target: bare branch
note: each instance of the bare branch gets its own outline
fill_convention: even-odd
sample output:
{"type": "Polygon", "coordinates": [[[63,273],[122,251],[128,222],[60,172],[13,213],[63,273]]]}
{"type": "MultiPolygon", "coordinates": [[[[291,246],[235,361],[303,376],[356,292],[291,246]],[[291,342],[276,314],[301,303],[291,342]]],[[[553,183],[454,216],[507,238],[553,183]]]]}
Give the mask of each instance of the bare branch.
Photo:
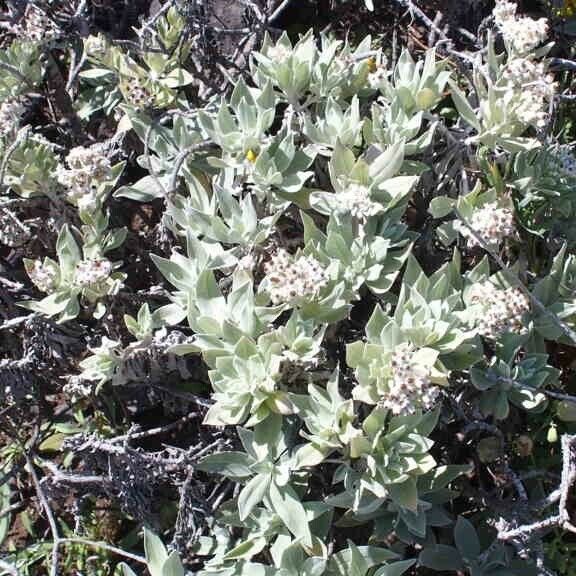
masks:
{"type": "Polygon", "coordinates": [[[558,513],[540,521],[513,527],[502,517],[497,524],[498,534],[498,539],[502,541],[516,541],[521,544],[529,540],[538,534],[553,527],[558,527],[576,533],[576,528],[571,522],[568,506],[568,499],[576,478],[576,456],[575,452],[576,442],[576,435],[563,435],[561,439],[562,453],[562,471],[560,487],[549,496],[547,500],[553,502],[559,500],[558,513]]]}
{"type": "Polygon", "coordinates": [[[198,413],[193,412],[170,424],[135,433],[129,433],[125,435],[114,437],[109,441],[113,443],[126,442],[148,438],[159,435],[168,433],[169,432],[180,428],[193,419],[198,416],[198,413]]]}
{"type": "Polygon", "coordinates": [[[58,572],[58,548],[60,540],[59,532],[56,521],[40,482],[36,473],[33,461],[29,454],[25,452],[25,457],[27,468],[35,488],[36,493],[47,518],[52,536],[53,543],[50,572],[50,576],[57,576],[58,572]]]}
{"type": "Polygon", "coordinates": [[[291,0],[283,0],[274,10],[268,19],[268,23],[272,23],[273,22],[280,17],[280,16],[288,6],[290,4],[291,0]]]}

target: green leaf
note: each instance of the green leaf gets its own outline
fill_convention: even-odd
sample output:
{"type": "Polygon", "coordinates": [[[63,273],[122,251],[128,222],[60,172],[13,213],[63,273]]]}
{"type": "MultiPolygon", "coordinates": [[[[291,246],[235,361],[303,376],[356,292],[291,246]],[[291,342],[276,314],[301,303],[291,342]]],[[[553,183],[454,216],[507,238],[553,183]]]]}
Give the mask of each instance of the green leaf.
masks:
{"type": "Polygon", "coordinates": [[[470,473],[473,469],[473,465],[446,465],[437,467],[433,471],[419,479],[419,489],[421,493],[435,492],[444,488],[451,482],[459,476],[463,474],[470,473]]]}
{"type": "Polygon", "coordinates": [[[379,190],[390,195],[392,199],[398,202],[408,195],[419,180],[419,176],[397,176],[387,180],[378,186],[378,189],[374,191],[373,196],[376,199],[380,199],[379,190]]]}
{"type": "Polygon", "coordinates": [[[108,77],[109,80],[112,80],[114,76],[114,71],[104,68],[92,68],[90,69],[84,70],[79,73],[79,77],[87,79],[102,79],[108,77]]]}
{"type": "Polygon", "coordinates": [[[295,453],[292,460],[294,464],[293,467],[294,470],[299,470],[303,468],[311,468],[320,464],[326,456],[325,452],[321,450],[311,443],[299,446],[295,453]]]}
{"type": "Polygon", "coordinates": [[[301,574],[303,576],[322,576],[325,574],[327,562],[324,558],[314,557],[309,557],[304,563],[302,567],[301,574]]]}
{"type": "Polygon", "coordinates": [[[146,176],[131,185],[121,187],[113,193],[114,198],[126,198],[142,202],[148,202],[155,199],[164,197],[164,189],[166,189],[169,184],[167,177],[160,177],[146,176]]]}
{"type": "Polygon", "coordinates": [[[238,498],[238,505],[240,520],[244,521],[249,516],[256,505],[262,501],[269,488],[271,481],[271,474],[258,474],[247,483],[242,490],[238,498]]]}
{"type": "Polygon", "coordinates": [[[280,517],[286,526],[295,537],[301,539],[302,543],[307,546],[312,546],[312,537],[306,516],[305,510],[296,493],[290,485],[279,486],[273,481],[270,486],[270,501],[275,513],[280,517]]]}
{"type": "Polygon", "coordinates": [[[451,546],[438,544],[438,545],[425,548],[420,554],[418,560],[420,565],[437,571],[456,571],[464,569],[462,559],[457,549],[451,546]]]}
{"type": "Polygon", "coordinates": [[[369,568],[369,565],[356,546],[353,542],[349,541],[349,549],[351,554],[350,565],[347,572],[349,576],[365,576],[365,575],[369,568]]]}
{"type": "Polygon", "coordinates": [[[266,539],[261,537],[254,537],[242,542],[231,550],[224,556],[224,560],[231,560],[248,559],[259,553],[266,545],[266,539]]]}
{"type": "Polygon", "coordinates": [[[448,82],[451,89],[451,93],[452,99],[459,114],[469,125],[476,129],[477,133],[481,131],[481,125],[473,109],[470,105],[466,97],[457,85],[451,78],[448,82]]]}
{"type": "Polygon", "coordinates": [[[453,210],[455,203],[454,199],[450,198],[446,196],[439,196],[432,199],[429,206],[428,212],[435,218],[442,218],[448,215],[453,210]]]}
{"type": "Polygon", "coordinates": [[[566,422],[576,422],[576,403],[569,401],[562,401],[557,404],[556,411],[556,415],[561,421],[566,422]]]}
{"type": "Polygon", "coordinates": [[[162,576],[185,576],[185,571],[179,556],[175,549],[168,557],[163,566],[162,571],[162,576]]]}
{"type": "Polygon", "coordinates": [[[250,466],[254,463],[253,459],[245,453],[241,452],[232,451],[230,452],[225,452],[209,455],[202,459],[195,467],[200,471],[220,474],[232,478],[239,479],[252,476],[254,473],[250,466]]]}
{"type": "Polygon", "coordinates": [[[43,452],[56,452],[60,451],[65,435],[60,433],[56,433],[47,437],[39,446],[39,450],[43,452]]]}
{"type": "MultiPolygon", "coordinates": [[[[394,560],[398,558],[397,554],[388,549],[371,546],[357,546],[356,549],[361,555],[369,568],[381,564],[390,560],[394,560]]],[[[348,576],[348,570],[352,560],[352,551],[348,548],[337,553],[330,557],[328,575],[331,576],[348,576]]]]}
{"type": "Polygon", "coordinates": [[[404,142],[399,142],[394,145],[389,147],[379,155],[376,158],[369,167],[369,174],[370,176],[376,184],[384,182],[397,174],[401,167],[404,160],[404,142]]]}
{"type": "Polygon", "coordinates": [[[190,84],[194,81],[194,77],[189,72],[184,69],[180,68],[176,68],[163,77],[161,81],[164,85],[170,88],[176,88],[190,84]]]}
{"type": "Polygon", "coordinates": [[[122,572],[122,576],[137,576],[137,575],[129,566],[124,563],[122,563],[118,566],[121,568],[122,572]]]}
{"type": "Polygon", "coordinates": [[[422,436],[426,437],[430,435],[435,428],[437,424],[440,415],[440,411],[437,407],[436,409],[426,412],[422,417],[420,421],[417,426],[417,432],[422,436]]]}
{"type": "Polygon", "coordinates": [[[77,263],[82,259],[82,255],[77,243],[69,227],[66,223],[60,231],[56,245],[56,249],[61,266],[62,270],[66,275],[72,273],[77,263]]]}
{"type": "Polygon", "coordinates": [[[163,573],[163,567],[168,557],[166,549],[160,538],[152,532],[146,528],[144,530],[144,547],[148,566],[151,576],[165,576],[163,573]]]}
{"type": "Polygon", "coordinates": [[[266,454],[271,458],[277,456],[276,449],[281,441],[282,437],[282,428],[283,420],[281,414],[272,414],[254,428],[254,448],[262,459],[266,454]]]}
{"type": "MultiPolygon", "coordinates": [[[[154,324],[161,326],[168,325],[174,325],[179,323],[186,318],[186,310],[176,303],[168,304],[157,309],[152,313],[154,324]]],[[[183,346],[188,346],[185,343],[183,346]]]]}
{"type": "Polygon", "coordinates": [[[212,271],[210,270],[205,270],[200,273],[197,281],[196,290],[196,304],[202,315],[205,316],[217,318],[225,306],[225,300],[221,293],[212,271]]]}
{"type": "MultiPolygon", "coordinates": [[[[7,481],[0,486],[0,510],[6,510],[10,505],[11,494],[11,490],[9,485],[7,481]]],[[[0,545],[2,544],[8,534],[11,522],[11,515],[12,514],[8,513],[0,518],[0,545]]]]}
{"type": "Polygon", "coordinates": [[[273,554],[274,563],[290,573],[299,574],[301,571],[305,558],[304,550],[300,544],[296,542],[293,542],[291,536],[283,535],[279,535],[276,539],[274,546],[278,545],[278,550],[279,554],[273,554]]]}
{"type": "Polygon", "coordinates": [[[331,177],[333,182],[337,181],[339,176],[344,174],[347,175],[351,172],[354,166],[355,162],[354,154],[341,143],[340,140],[337,140],[329,166],[331,177]]]}
{"type": "Polygon", "coordinates": [[[488,390],[493,387],[498,383],[497,376],[492,373],[488,371],[483,367],[472,367],[470,370],[470,377],[471,381],[475,388],[479,390],[484,391],[488,390]]]}
{"type": "Polygon", "coordinates": [[[390,493],[392,500],[399,505],[416,513],[418,502],[418,496],[416,480],[412,478],[400,484],[392,484],[386,486],[390,493]]]}
{"type": "Polygon", "coordinates": [[[436,228],[436,233],[439,239],[445,247],[449,247],[453,243],[455,242],[458,237],[458,232],[454,226],[454,221],[446,221],[436,228]]]}
{"type": "Polygon", "coordinates": [[[471,560],[475,560],[479,555],[481,550],[479,538],[474,527],[471,522],[459,515],[455,528],[454,536],[456,546],[462,557],[471,560]]]}

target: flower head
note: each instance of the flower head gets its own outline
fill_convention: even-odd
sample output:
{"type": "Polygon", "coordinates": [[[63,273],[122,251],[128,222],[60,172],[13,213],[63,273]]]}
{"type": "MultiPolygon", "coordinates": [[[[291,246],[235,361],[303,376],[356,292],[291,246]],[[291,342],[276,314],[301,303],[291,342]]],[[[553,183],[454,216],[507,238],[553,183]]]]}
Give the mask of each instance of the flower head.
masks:
{"type": "MultiPolygon", "coordinates": [[[[469,226],[489,245],[498,245],[506,238],[514,234],[515,230],[513,212],[507,208],[499,207],[496,202],[485,204],[481,207],[475,210],[469,222],[469,226]]],[[[458,221],[455,224],[455,229],[467,238],[467,243],[469,247],[474,247],[480,245],[477,240],[467,226],[458,221]]]]}
{"type": "Polygon", "coordinates": [[[47,293],[51,293],[56,289],[58,282],[58,270],[56,266],[39,260],[36,260],[26,265],[26,270],[33,284],[41,291],[47,293]]]}
{"type": "Polygon", "coordinates": [[[516,57],[508,61],[503,72],[503,78],[506,82],[514,87],[521,87],[527,84],[534,84],[546,79],[547,84],[553,82],[553,77],[550,75],[547,76],[546,65],[542,62],[536,62],[530,58],[522,57],[516,57]]]}
{"type": "Polygon", "coordinates": [[[137,109],[140,110],[146,109],[152,105],[154,101],[150,92],[142,85],[142,81],[136,78],[132,77],[127,80],[123,94],[126,101],[137,109]]]}
{"type": "Polygon", "coordinates": [[[470,290],[470,302],[481,306],[482,310],[479,321],[478,328],[481,335],[490,339],[495,339],[502,334],[508,332],[521,333],[525,330],[524,315],[530,310],[530,302],[526,295],[518,288],[498,289],[491,282],[487,282],[475,284],[470,290]]]}
{"type": "Polygon", "coordinates": [[[279,250],[267,265],[265,269],[270,297],[274,304],[285,303],[293,303],[303,300],[313,300],[318,294],[321,288],[326,285],[328,279],[325,271],[321,265],[314,257],[300,255],[297,259],[284,250],[279,250]]]}
{"type": "Polygon", "coordinates": [[[336,197],[338,210],[343,213],[348,213],[359,220],[364,221],[382,211],[381,205],[371,200],[369,190],[366,186],[354,183],[348,186],[346,191],[337,193],[336,197]]]}
{"type": "Polygon", "coordinates": [[[99,185],[111,178],[111,163],[98,144],[90,147],[76,147],[71,150],[66,158],[67,168],[60,167],[58,171],[58,181],[67,188],[67,197],[73,203],[86,206],[90,205],[96,201],[96,192],[99,185]]]}
{"type": "Polygon", "coordinates": [[[542,18],[537,20],[527,17],[516,17],[516,11],[517,7],[515,3],[509,2],[505,0],[498,0],[493,11],[494,20],[501,32],[504,39],[509,47],[514,53],[521,54],[525,54],[533,50],[546,40],[548,33],[548,22],[546,18],[542,18]]]}
{"type": "Polygon", "coordinates": [[[78,263],[75,274],[75,283],[79,286],[85,288],[93,288],[106,281],[109,277],[112,270],[112,266],[111,262],[105,259],[87,259],[78,263]]]}
{"type": "Polygon", "coordinates": [[[547,66],[541,62],[536,62],[526,57],[518,57],[509,61],[504,70],[502,78],[511,90],[511,100],[516,102],[514,112],[518,120],[522,123],[539,127],[545,126],[548,120],[549,103],[555,95],[556,85],[553,75],[547,73],[547,66]]]}
{"type": "Polygon", "coordinates": [[[548,24],[547,19],[543,18],[537,20],[530,18],[520,18],[516,20],[506,23],[502,31],[504,39],[508,42],[515,52],[521,54],[525,54],[535,49],[547,39],[548,33],[548,24]]]}
{"type": "Polygon", "coordinates": [[[497,0],[497,1],[492,13],[497,26],[502,27],[506,23],[516,18],[517,7],[516,3],[505,0],[497,0]]]}
{"type": "Polygon", "coordinates": [[[380,404],[394,414],[409,414],[419,410],[430,410],[438,402],[439,389],[430,382],[428,369],[413,360],[414,349],[406,343],[397,346],[392,354],[391,363],[392,376],[389,382],[388,392],[381,398],[380,404]]]}
{"type": "Polygon", "coordinates": [[[518,104],[515,110],[515,114],[519,122],[528,125],[533,125],[539,128],[544,128],[548,121],[549,116],[545,106],[545,101],[532,91],[527,91],[521,95],[518,101],[518,104]]]}

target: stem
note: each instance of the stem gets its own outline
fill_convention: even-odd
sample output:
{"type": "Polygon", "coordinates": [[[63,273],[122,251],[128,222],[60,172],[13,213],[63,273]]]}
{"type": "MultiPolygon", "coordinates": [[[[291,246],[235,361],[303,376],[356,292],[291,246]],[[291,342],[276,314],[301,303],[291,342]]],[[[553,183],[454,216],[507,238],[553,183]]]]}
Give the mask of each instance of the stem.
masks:
{"type": "Polygon", "coordinates": [[[26,451],[24,455],[25,456],[26,464],[31,478],[34,485],[37,496],[46,515],[50,528],[53,540],[52,555],[50,571],[50,576],[58,576],[58,548],[60,541],[59,533],[56,521],[40,483],[34,467],[34,464],[29,454],[26,451]]]}
{"type": "Polygon", "coordinates": [[[128,552],[104,542],[94,541],[81,538],[63,538],[59,540],[59,544],[78,544],[94,548],[102,549],[143,564],[147,564],[147,560],[144,557],[128,552]]]}
{"type": "Polygon", "coordinates": [[[168,197],[176,192],[178,175],[188,156],[193,153],[206,147],[210,147],[211,143],[208,141],[204,141],[187,148],[180,152],[175,161],[175,165],[171,177],[166,194],[168,197]]]}
{"type": "Polygon", "coordinates": [[[268,23],[274,22],[288,6],[291,0],[283,0],[275,9],[268,19],[268,23]]]}

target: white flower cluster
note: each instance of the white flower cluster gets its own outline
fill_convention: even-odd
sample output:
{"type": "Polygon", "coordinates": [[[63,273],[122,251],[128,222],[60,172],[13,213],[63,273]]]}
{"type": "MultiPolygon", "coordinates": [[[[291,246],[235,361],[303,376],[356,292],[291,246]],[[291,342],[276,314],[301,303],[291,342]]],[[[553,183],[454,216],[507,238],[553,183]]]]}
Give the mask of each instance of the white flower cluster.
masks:
{"type": "Polygon", "coordinates": [[[548,121],[549,103],[553,98],[557,87],[552,74],[547,73],[547,65],[542,62],[535,62],[531,59],[526,57],[515,57],[508,62],[503,72],[502,79],[510,90],[506,97],[510,102],[515,103],[514,112],[518,120],[522,123],[539,127],[544,127],[548,121]]]}
{"type": "Polygon", "coordinates": [[[546,18],[542,18],[537,20],[527,17],[518,17],[516,14],[517,4],[503,0],[497,0],[493,13],[494,19],[501,32],[504,39],[510,48],[517,54],[525,54],[537,47],[546,40],[548,32],[548,22],[546,18]]]}
{"type": "Polygon", "coordinates": [[[139,79],[135,78],[129,78],[126,82],[126,86],[124,94],[126,101],[137,109],[142,110],[151,106],[154,102],[153,98],[149,91],[144,87],[139,79]]]}
{"type": "Polygon", "coordinates": [[[28,227],[22,223],[20,221],[13,212],[5,208],[0,208],[0,243],[10,247],[22,246],[30,237],[30,231],[28,227]]]}
{"type": "Polygon", "coordinates": [[[410,345],[405,343],[397,346],[392,355],[391,361],[392,377],[389,382],[389,390],[380,402],[381,406],[389,410],[396,415],[404,415],[412,413],[418,410],[430,410],[437,402],[439,394],[438,388],[430,382],[428,370],[412,360],[414,351],[410,345]]]}
{"type": "Polygon", "coordinates": [[[517,6],[515,2],[511,2],[504,0],[497,0],[497,1],[492,13],[496,24],[498,27],[502,27],[505,23],[515,19],[516,17],[517,6]]]}
{"type": "Polygon", "coordinates": [[[516,107],[515,112],[518,119],[522,123],[539,127],[545,126],[548,120],[549,103],[554,97],[556,86],[553,75],[547,73],[546,66],[543,62],[535,62],[527,58],[515,58],[508,63],[503,74],[504,81],[508,83],[511,89],[516,91],[516,107]]]}
{"type": "Polygon", "coordinates": [[[111,178],[111,165],[109,160],[97,144],[90,147],[76,147],[72,149],[66,158],[68,169],[59,166],[58,173],[58,181],[67,188],[68,199],[82,207],[88,208],[96,202],[96,192],[99,185],[111,178]]]}
{"type": "Polygon", "coordinates": [[[59,27],[51,19],[47,17],[45,13],[32,3],[28,3],[26,10],[22,19],[17,25],[12,28],[13,32],[23,39],[34,42],[47,42],[52,40],[60,35],[59,27]]]}
{"type": "Polygon", "coordinates": [[[45,264],[39,260],[33,262],[31,267],[27,268],[27,272],[30,279],[39,290],[46,293],[51,293],[56,289],[58,280],[58,272],[56,268],[45,264]]]}
{"type": "Polygon", "coordinates": [[[526,90],[519,98],[515,112],[517,119],[522,123],[528,125],[533,125],[539,128],[544,128],[548,121],[548,114],[547,110],[542,108],[546,103],[531,90],[526,90]]]}
{"type": "MultiPolygon", "coordinates": [[[[489,245],[498,245],[507,237],[515,233],[514,219],[512,211],[507,208],[499,207],[496,202],[485,204],[481,207],[475,210],[469,222],[470,227],[489,245]]],[[[454,224],[455,229],[467,238],[468,247],[472,248],[479,245],[479,243],[466,225],[457,220],[454,224]]]]}
{"type": "Polygon", "coordinates": [[[533,84],[545,80],[545,84],[549,94],[553,94],[554,88],[552,87],[554,80],[552,75],[547,75],[546,66],[541,62],[536,62],[529,58],[521,57],[517,57],[508,61],[503,72],[503,79],[509,84],[515,87],[521,87],[527,84],[533,84]]]}
{"type": "Polygon", "coordinates": [[[526,295],[517,288],[499,289],[488,281],[472,286],[470,294],[470,301],[474,304],[481,304],[482,312],[479,322],[478,329],[480,334],[487,338],[494,339],[506,332],[522,333],[524,329],[523,315],[530,310],[530,302],[526,295]]]}
{"type": "Polygon", "coordinates": [[[365,221],[370,217],[379,213],[382,209],[379,204],[371,200],[369,190],[366,186],[354,183],[348,186],[345,192],[338,192],[336,196],[338,211],[349,214],[361,221],[365,221]]]}
{"type": "Polygon", "coordinates": [[[25,109],[21,102],[18,99],[13,98],[3,101],[0,105],[0,138],[1,138],[13,133],[18,126],[20,118],[25,109]]]}
{"type": "Polygon", "coordinates": [[[74,280],[77,285],[84,288],[96,287],[97,286],[108,279],[112,271],[112,266],[111,262],[105,259],[87,259],[78,263],[76,268],[74,280]]]}
{"type": "Polygon", "coordinates": [[[296,259],[285,250],[279,250],[265,266],[266,277],[268,282],[268,289],[271,300],[274,304],[287,303],[292,303],[299,300],[311,300],[315,298],[320,290],[329,281],[326,273],[319,262],[312,256],[300,256],[296,259]]]}

